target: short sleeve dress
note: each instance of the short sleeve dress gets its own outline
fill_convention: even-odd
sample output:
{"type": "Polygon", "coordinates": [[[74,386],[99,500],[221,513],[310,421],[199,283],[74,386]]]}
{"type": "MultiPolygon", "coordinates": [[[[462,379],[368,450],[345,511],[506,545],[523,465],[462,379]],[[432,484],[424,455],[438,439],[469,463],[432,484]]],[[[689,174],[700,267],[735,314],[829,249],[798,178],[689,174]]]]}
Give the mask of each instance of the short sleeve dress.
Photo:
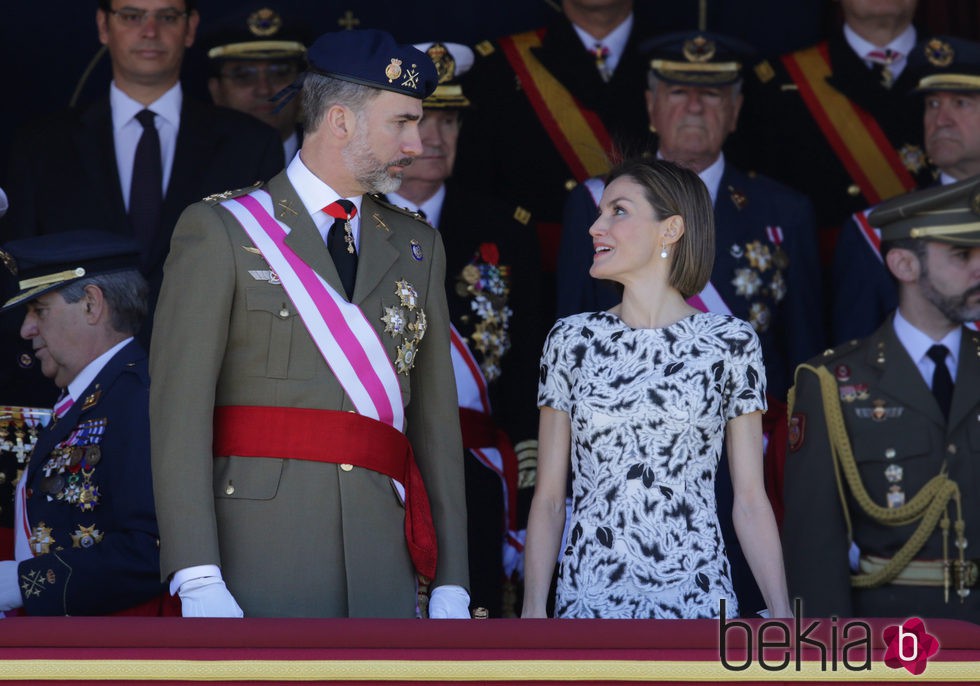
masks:
{"type": "Polygon", "coordinates": [[[730,316],[701,312],[660,329],[632,329],[610,312],[580,314],[559,320],[550,332],[542,356],[538,404],[568,413],[571,419],[572,513],[567,545],[560,567],[555,616],[570,618],[715,618],[724,597],[727,616],[737,616],[738,609],[715,503],[714,480],[723,445],[726,422],[738,416],[765,409],[765,375],[758,338],[750,324],[730,316]]]}

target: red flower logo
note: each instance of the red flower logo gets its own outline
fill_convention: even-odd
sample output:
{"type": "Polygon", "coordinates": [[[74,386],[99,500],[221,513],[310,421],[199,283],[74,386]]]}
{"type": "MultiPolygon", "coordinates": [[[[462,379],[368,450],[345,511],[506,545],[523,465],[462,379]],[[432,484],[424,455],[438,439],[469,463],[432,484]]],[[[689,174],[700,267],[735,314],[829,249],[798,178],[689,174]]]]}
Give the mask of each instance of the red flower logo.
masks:
{"type": "Polygon", "coordinates": [[[903,667],[915,676],[921,674],[925,671],[927,661],[939,651],[939,643],[936,638],[926,632],[924,623],[919,618],[910,618],[901,625],[888,626],[883,633],[883,638],[887,646],[884,661],[887,667],[897,669],[903,667]]]}
{"type": "Polygon", "coordinates": [[[495,243],[482,243],[479,248],[480,257],[485,262],[495,266],[499,263],[499,250],[495,243]]]}

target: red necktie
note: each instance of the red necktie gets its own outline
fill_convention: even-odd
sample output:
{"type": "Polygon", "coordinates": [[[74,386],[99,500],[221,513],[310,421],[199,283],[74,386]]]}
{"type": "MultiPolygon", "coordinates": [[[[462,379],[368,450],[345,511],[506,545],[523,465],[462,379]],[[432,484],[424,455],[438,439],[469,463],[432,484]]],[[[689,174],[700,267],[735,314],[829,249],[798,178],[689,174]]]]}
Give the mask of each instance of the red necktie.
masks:
{"type": "Polygon", "coordinates": [[[330,253],[347,296],[348,300],[352,299],[358,259],[354,246],[354,241],[350,221],[356,216],[357,210],[353,203],[345,199],[340,199],[323,208],[324,212],[335,219],[328,232],[327,239],[327,246],[330,253]]]}

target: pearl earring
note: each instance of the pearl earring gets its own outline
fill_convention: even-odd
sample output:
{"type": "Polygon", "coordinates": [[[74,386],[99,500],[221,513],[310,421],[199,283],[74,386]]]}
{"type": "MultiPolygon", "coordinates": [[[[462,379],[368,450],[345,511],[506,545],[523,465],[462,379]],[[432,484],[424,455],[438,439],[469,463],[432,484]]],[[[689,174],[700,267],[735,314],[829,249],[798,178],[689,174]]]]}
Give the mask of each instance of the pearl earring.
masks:
{"type": "Polygon", "coordinates": [[[662,249],[660,253],[660,257],[664,259],[668,258],[668,252],[664,243],[662,243],[662,249]]]}

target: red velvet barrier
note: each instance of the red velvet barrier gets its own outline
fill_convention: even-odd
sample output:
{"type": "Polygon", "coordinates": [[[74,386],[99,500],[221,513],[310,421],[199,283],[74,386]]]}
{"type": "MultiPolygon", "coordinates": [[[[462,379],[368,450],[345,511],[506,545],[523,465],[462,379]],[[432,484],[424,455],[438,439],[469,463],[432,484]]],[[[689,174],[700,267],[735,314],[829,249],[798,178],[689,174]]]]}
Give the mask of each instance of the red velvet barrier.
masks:
{"type": "Polygon", "coordinates": [[[795,637],[786,645],[764,650],[767,669],[758,660],[759,631],[770,644],[783,632],[775,624],[758,620],[726,626],[727,662],[718,657],[723,625],[716,621],[518,620],[385,620],[113,618],[16,618],[0,621],[0,685],[17,683],[78,684],[93,682],[175,684],[335,683],[346,684],[573,683],[578,684],[712,682],[767,683],[822,679],[847,683],[898,681],[917,684],[980,681],[980,625],[950,620],[926,620],[926,632],[938,640],[940,648],[918,676],[885,665],[885,629],[900,620],[807,620],[783,625],[791,638],[806,632],[799,671],[795,665],[795,637]],[[840,648],[865,632],[872,652],[866,662],[863,649],[851,650],[847,664],[840,648]],[[788,665],[774,671],[782,656],[789,656],[788,665]]]}

